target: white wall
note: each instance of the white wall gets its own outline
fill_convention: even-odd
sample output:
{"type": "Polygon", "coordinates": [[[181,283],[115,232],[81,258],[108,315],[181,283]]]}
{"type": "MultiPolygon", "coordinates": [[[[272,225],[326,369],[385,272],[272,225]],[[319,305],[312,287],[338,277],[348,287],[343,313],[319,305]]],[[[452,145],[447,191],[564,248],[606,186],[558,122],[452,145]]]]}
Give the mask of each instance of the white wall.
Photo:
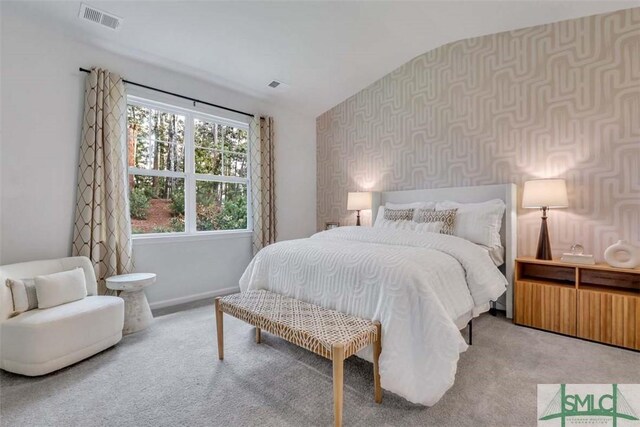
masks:
{"type": "MultiPolygon", "coordinates": [[[[315,145],[315,118],[301,116],[258,99],[99,49],[71,39],[34,22],[30,22],[5,6],[2,11],[1,28],[1,121],[4,125],[0,163],[0,264],[69,255],[74,211],[77,161],[83,104],[84,74],[78,71],[79,67],[101,66],[119,73],[128,79],[245,111],[274,116],[276,139],[276,176],[279,240],[308,236],[315,231],[316,176],[315,145]]],[[[158,283],[147,291],[151,302],[159,303],[187,298],[236,287],[238,279],[250,259],[250,238],[245,235],[217,239],[146,244],[134,242],[134,254],[137,270],[158,272],[158,283]]]]}

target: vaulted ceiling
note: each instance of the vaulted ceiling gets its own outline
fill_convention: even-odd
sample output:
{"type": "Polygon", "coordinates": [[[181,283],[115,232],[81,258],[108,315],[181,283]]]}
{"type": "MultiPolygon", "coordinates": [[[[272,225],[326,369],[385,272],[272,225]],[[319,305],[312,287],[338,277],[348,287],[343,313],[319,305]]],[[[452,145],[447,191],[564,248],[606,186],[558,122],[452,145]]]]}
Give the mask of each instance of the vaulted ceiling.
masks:
{"type": "Polygon", "coordinates": [[[632,7],[640,6],[640,1],[475,1],[310,2],[306,1],[275,2],[221,1],[88,1],[91,5],[124,18],[123,26],[116,32],[78,19],[80,1],[8,2],[2,5],[18,12],[36,16],[71,36],[124,55],[129,56],[294,108],[305,114],[317,116],[416,56],[446,43],[461,39],[632,7]],[[275,78],[289,85],[275,90],[266,86],[275,78]]]}

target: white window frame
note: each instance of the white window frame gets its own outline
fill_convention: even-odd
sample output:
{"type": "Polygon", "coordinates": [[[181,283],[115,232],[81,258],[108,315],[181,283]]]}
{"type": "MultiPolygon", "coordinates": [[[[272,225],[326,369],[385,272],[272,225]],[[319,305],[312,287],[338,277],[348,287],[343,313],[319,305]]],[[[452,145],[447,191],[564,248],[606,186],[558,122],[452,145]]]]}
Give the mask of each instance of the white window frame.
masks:
{"type": "MultiPolygon", "coordinates": [[[[238,234],[243,235],[252,233],[251,162],[251,150],[247,145],[247,174],[245,178],[221,175],[199,174],[195,173],[195,158],[194,123],[196,119],[222,125],[232,126],[249,132],[249,127],[248,123],[222,117],[194,109],[189,109],[132,95],[127,95],[127,104],[172,114],[185,116],[184,142],[184,172],[179,172],[143,169],[127,166],[127,176],[132,175],[152,176],[184,179],[185,219],[185,232],[149,233],[131,234],[134,240],[156,239],[171,240],[189,238],[193,240],[199,240],[207,236],[212,237],[220,237],[238,234]],[[247,225],[246,229],[198,231],[196,215],[196,181],[223,182],[245,184],[247,200],[247,225]]],[[[221,170],[224,174],[224,164],[221,170]]],[[[224,149],[221,154],[224,158],[224,149]]]]}

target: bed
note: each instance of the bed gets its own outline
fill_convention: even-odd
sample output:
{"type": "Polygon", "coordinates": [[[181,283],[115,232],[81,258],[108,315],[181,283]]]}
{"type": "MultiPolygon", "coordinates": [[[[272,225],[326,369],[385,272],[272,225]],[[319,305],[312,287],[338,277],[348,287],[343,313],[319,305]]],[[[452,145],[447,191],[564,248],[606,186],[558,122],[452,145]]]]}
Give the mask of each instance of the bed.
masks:
{"type": "MultiPolygon", "coordinates": [[[[436,403],[453,384],[460,354],[468,348],[460,330],[474,317],[487,310],[490,303],[501,298],[507,313],[511,314],[513,262],[515,258],[515,217],[516,195],[515,184],[374,193],[372,213],[378,212],[378,207],[419,202],[451,201],[465,204],[501,200],[505,208],[498,236],[503,247],[504,262],[500,270],[488,252],[478,244],[460,237],[431,232],[370,227],[342,227],[318,233],[306,239],[279,242],[263,249],[253,259],[240,280],[240,290],[265,289],[353,315],[382,322],[383,348],[380,358],[381,387],[401,396],[414,403],[431,406],[436,403]]],[[[362,351],[358,356],[371,361],[371,352],[362,351]]]]}

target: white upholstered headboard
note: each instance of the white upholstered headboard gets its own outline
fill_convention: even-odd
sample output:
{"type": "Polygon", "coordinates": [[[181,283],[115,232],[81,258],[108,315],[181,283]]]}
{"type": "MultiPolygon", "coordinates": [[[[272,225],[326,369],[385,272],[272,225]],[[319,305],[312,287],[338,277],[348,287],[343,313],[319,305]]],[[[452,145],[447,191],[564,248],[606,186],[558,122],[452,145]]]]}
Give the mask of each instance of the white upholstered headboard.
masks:
{"type": "Polygon", "coordinates": [[[513,317],[513,291],[514,269],[517,247],[517,218],[516,214],[517,208],[517,188],[515,184],[499,184],[494,185],[442,188],[383,192],[373,193],[372,208],[372,218],[374,222],[378,211],[378,207],[388,202],[395,203],[407,203],[419,201],[440,201],[449,200],[464,203],[476,203],[499,198],[505,202],[506,209],[501,230],[501,238],[505,251],[505,264],[500,268],[508,281],[506,296],[498,299],[498,306],[502,305],[506,311],[508,319],[513,317]]]}

